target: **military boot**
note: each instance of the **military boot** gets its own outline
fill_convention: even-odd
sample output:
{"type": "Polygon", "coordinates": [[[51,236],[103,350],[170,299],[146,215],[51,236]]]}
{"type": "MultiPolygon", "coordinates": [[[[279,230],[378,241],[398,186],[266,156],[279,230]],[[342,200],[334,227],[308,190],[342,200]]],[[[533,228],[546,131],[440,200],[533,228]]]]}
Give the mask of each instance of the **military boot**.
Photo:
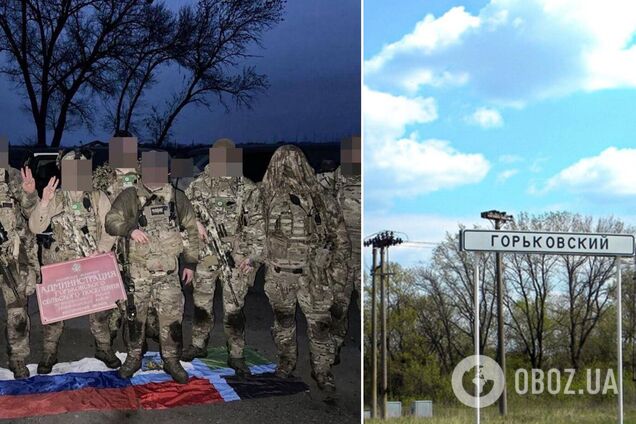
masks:
{"type": "Polygon", "coordinates": [[[191,362],[195,358],[203,358],[207,357],[207,349],[199,347],[193,345],[189,345],[186,349],[184,349],[181,356],[181,360],[185,362],[191,362]]]}
{"type": "Polygon", "coordinates": [[[119,368],[118,373],[119,376],[126,379],[131,377],[135,372],[141,368],[141,358],[134,355],[128,354],[122,366],[119,368]]]}
{"type": "Polygon", "coordinates": [[[39,374],[49,374],[52,370],[53,366],[57,363],[57,353],[45,353],[42,360],[38,363],[37,372],[39,374]]]}
{"type": "Polygon", "coordinates": [[[105,363],[108,367],[113,369],[118,368],[122,366],[120,359],[115,355],[112,349],[102,350],[103,349],[98,349],[95,354],[95,358],[96,358],[105,363]]]}
{"type": "Polygon", "coordinates": [[[164,359],[163,364],[163,368],[165,372],[172,376],[175,381],[181,384],[187,384],[188,380],[188,375],[180,363],[178,359],[174,358],[170,358],[168,359],[164,359]]]}
{"type": "Polygon", "coordinates": [[[235,372],[237,377],[242,378],[251,376],[251,372],[244,358],[238,358],[228,357],[228,366],[232,368],[235,372]]]}
{"type": "Polygon", "coordinates": [[[10,360],[9,364],[9,368],[13,373],[15,379],[22,379],[30,377],[30,372],[26,366],[25,361],[21,359],[17,359],[15,360],[10,360]]]}
{"type": "Polygon", "coordinates": [[[326,392],[330,393],[334,393],[336,390],[333,374],[329,371],[321,372],[316,372],[312,371],[311,376],[316,382],[320,390],[326,392]]]}
{"type": "Polygon", "coordinates": [[[295,362],[290,359],[286,357],[281,357],[278,365],[275,372],[275,375],[280,378],[287,378],[291,376],[291,374],[295,367],[295,362]]]}

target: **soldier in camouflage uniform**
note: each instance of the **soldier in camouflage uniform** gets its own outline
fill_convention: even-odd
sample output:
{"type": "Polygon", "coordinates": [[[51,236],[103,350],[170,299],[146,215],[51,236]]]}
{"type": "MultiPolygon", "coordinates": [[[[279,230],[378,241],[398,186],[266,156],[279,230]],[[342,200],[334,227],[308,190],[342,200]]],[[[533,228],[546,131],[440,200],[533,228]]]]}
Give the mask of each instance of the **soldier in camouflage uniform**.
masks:
{"type": "Polygon", "coordinates": [[[183,252],[184,265],[183,278],[185,284],[191,283],[198,259],[199,245],[195,214],[191,204],[183,192],[174,188],[168,182],[167,169],[168,159],[157,152],[145,152],[142,161],[142,184],[123,190],[115,200],[106,218],[106,229],[109,234],[120,237],[130,245],[127,251],[130,268],[130,276],[134,285],[134,302],[137,313],[133,322],[134,330],[129,331],[128,352],[126,360],[118,372],[121,377],[129,378],[141,367],[142,345],[145,338],[145,325],[149,306],[154,306],[157,311],[160,329],[161,352],[165,369],[178,383],[187,384],[188,376],[179,361],[182,348],[182,333],[181,324],[184,301],[178,274],[178,257],[183,252]],[[189,233],[185,247],[181,238],[180,228],[189,233]]]}
{"type": "Polygon", "coordinates": [[[230,255],[233,263],[238,265],[245,258],[246,238],[243,232],[248,231],[252,220],[261,221],[259,206],[249,207],[251,195],[256,187],[254,183],[242,176],[242,163],[241,150],[234,147],[234,143],[228,139],[219,139],[210,150],[210,163],[205,169],[188,187],[185,193],[192,203],[197,214],[197,224],[201,241],[197,271],[194,282],[193,296],[195,309],[192,333],[192,344],[183,351],[182,360],[190,361],[196,357],[207,357],[207,346],[210,332],[214,324],[213,309],[213,300],[217,277],[221,281],[223,292],[224,318],[223,323],[227,339],[228,357],[228,365],[236,371],[238,376],[244,376],[250,373],[244,358],[245,334],[245,316],[243,310],[246,295],[254,280],[254,272],[243,274],[235,267],[229,267],[224,271],[218,256],[230,255]],[[221,243],[222,254],[216,248],[221,243]],[[214,224],[216,228],[207,228],[214,224]]]}
{"type": "MultiPolygon", "coordinates": [[[[50,224],[53,235],[49,245],[42,250],[42,261],[44,265],[58,263],[107,252],[112,249],[115,239],[104,231],[104,219],[110,207],[110,202],[103,192],[89,190],[87,186],[78,191],[79,185],[85,185],[85,179],[91,172],[90,162],[87,157],[88,153],[75,150],[58,155],[58,165],[62,170],[62,178],[69,178],[68,182],[63,182],[64,190],[56,190],[59,182],[56,177],[52,177],[43,192],[42,198],[33,211],[29,220],[29,227],[34,234],[44,233],[50,224]],[[64,172],[63,161],[84,161],[87,168],[79,176],[64,172]]],[[[113,340],[109,326],[110,310],[89,314],[89,326],[95,340],[96,350],[95,356],[111,368],[117,368],[122,364],[114,353],[112,347],[113,340]]],[[[38,374],[49,374],[57,360],[58,343],[64,329],[64,321],[43,325],[43,355],[38,367],[38,374]]]]}
{"type": "MultiPolygon", "coordinates": [[[[125,188],[135,187],[140,178],[138,156],[138,139],[127,132],[119,130],[109,142],[109,162],[102,165],[95,170],[94,177],[94,184],[96,189],[103,189],[112,203],[125,188]]],[[[152,307],[148,315],[146,325],[146,337],[151,338],[159,344],[158,324],[155,311],[152,307]]],[[[122,326],[122,319],[125,312],[125,301],[119,302],[120,307],[112,312],[109,327],[116,338],[117,330],[122,326]]],[[[124,326],[124,343],[128,342],[125,334],[126,326],[124,326]]],[[[148,349],[144,341],[144,352],[148,349]]],[[[115,245],[120,247],[120,242],[115,245]]]]}
{"type": "Polygon", "coordinates": [[[360,137],[353,137],[342,142],[341,149],[341,165],[333,172],[319,174],[318,178],[321,185],[329,195],[336,199],[339,207],[343,213],[346,227],[351,243],[351,251],[345,253],[348,257],[347,263],[333,263],[328,272],[334,294],[334,303],[331,310],[332,314],[332,329],[336,350],[335,364],[340,363],[340,352],[347,330],[347,318],[349,305],[352,292],[356,288],[358,295],[358,303],[361,295],[360,289],[361,271],[360,259],[361,255],[361,186],[360,163],[360,137]]]}
{"type": "Polygon", "coordinates": [[[314,172],[301,150],[294,146],[281,146],[273,155],[262,183],[263,224],[266,237],[263,256],[266,267],[265,289],[274,313],[274,324],[272,331],[279,354],[279,359],[276,374],[281,377],[288,377],[295,367],[297,358],[296,323],[295,319],[296,303],[300,304],[308,323],[308,333],[310,344],[312,375],[322,390],[335,391],[334,379],[330,369],[333,361],[334,347],[330,332],[333,295],[325,270],[332,262],[339,263],[347,259],[344,254],[349,248],[349,241],[343,219],[332,199],[324,194],[318,183],[314,172]]]}
{"type": "Polygon", "coordinates": [[[2,151],[0,161],[0,223],[4,230],[0,245],[0,253],[3,263],[14,278],[15,287],[2,278],[0,285],[7,313],[6,325],[6,333],[9,358],[9,368],[17,379],[29,377],[29,371],[25,362],[30,353],[29,339],[30,323],[27,307],[28,296],[33,294],[39,268],[37,253],[34,235],[27,229],[27,220],[38,200],[35,183],[29,168],[18,171],[8,165],[8,140],[1,139],[2,151]]]}

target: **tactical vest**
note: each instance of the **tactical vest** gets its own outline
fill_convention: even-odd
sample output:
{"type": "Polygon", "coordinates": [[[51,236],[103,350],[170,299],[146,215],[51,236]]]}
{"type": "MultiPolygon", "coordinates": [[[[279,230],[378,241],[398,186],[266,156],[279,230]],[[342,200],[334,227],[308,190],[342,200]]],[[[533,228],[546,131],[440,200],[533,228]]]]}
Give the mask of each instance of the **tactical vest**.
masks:
{"type": "MultiPolygon", "coordinates": [[[[183,250],[183,242],[178,228],[176,204],[172,198],[173,188],[169,186],[154,193],[155,197],[141,210],[140,219],[145,222],[139,223],[139,229],[148,235],[150,242],[145,244],[138,243],[130,239],[130,260],[132,264],[140,265],[152,273],[172,273],[177,269],[179,256],[183,250]]],[[[140,209],[148,199],[152,198],[152,194],[146,193],[142,194],[138,189],[138,200],[140,209]]]]}
{"type": "MultiPolygon", "coordinates": [[[[244,183],[242,177],[211,177],[205,172],[196,181],[192,191],[191,200],[199,221],[205,225],[212,225],[211,223],[205,224],[206,220],[200,215],[200,209],[205,209],[216,226],[216,230],[221,240],[229,251],[234,251],[236,247],[236,237],[238,229],[238,221],[244,194],[244,183]]],[[[199,252],[200,264],[202,268],[213,268],[218,264],[217,260],[210,247],[201,242],[199,252]]],[[[188,234],[182,234],[185,243],[188,234]]],[[[211,232],[208,227],[208,234],[211,238],[211,232]]]]}
{"type": "Polygon", "coordinates": [[[212,178],[206,175],[206,180],[202,182],[194,193],[194,198],[190,200],[194,203],[197,202],[207,209],[212,219],[216,222],[219,233],[223,241],[230,242],[236,234],[239,214],[242,203],[243,189],[243,185],[242,178],[212,178]]]}
{"type": "Polygon", "coordinates": [[[360,255],[361,233],[361,182],[360,177],[350,176],[346,176],[339,172],[336,172],[336,187],[337,199],[343,213],[345,224],[351,243],[353,256],[360,255]]]}
{"type": "Polygon", "coordinates": [[[87,239],[80,236],[73,236],[73,232],[78,230],[83,234],[88,234],[88,237],[92,238],[92,243],[96,246],[101,234],[101,228],[98,224],[97,217],[98,192],[85,193],[76,201],[72,200],[69,193],[64,191],[60,191],[56,194],[58,202],[62,202],[64,211],[51,218],[51,226],[54,241],[49,250],[54,252],[55,259],[47,260],[47,263],[65,261],[78,258],[84,256],[83,251],[88,251],[92,250],[87,239]]]}
{"type": "Polygon", "coordinates": [[[20,229],[24,227],[23,222],[18,222],[22,216],[17,201],[14,197],[9,186],[8,173],[5,169],[0,168],[0,222],[4,230],[0,239],[3,243],[0,246],[0,253],[7,258],[17,258],[19,251],[20,239],[19,235],[20,229]]]}
{"type": "Polygon", "coordinates": [[[312,260],[316,250],[324,241],[324,226],[323,219],[313,206],[312,198],[297,196],[301,202],[300,206],[293,204],[288,193],[279,193],[270,201],[266,219],[267,229],[266,243],[268,260],[275,266],[283,268],[301,268],[305,266],[312,260]]]}

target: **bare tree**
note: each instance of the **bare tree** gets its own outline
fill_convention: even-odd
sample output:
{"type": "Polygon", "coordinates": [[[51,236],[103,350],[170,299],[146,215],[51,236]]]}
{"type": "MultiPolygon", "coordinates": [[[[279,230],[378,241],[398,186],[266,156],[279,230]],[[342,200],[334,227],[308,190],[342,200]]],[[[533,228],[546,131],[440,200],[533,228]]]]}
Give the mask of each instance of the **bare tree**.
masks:
{"type": "Polygon", "coordinates": [[[2,2],[0,6],[0,48],[7,56],[8,62],[1,70],[23,89],[36,127],[38,145],[47,145],[47,131],[52,131],[51,145],[59,146],[65,129],[74,125],[85,125],[91,129],[94,104],[91,94],[107,92],[112,88],[112,71],[115,62],[129,47],[138,24],[144,21],[147,0],[23,0],[2,2]]]}
{"type": "MultiPolygon", "coordinates": [[[[615,265],[615,258],[599,257],[564,256],[560,258],[563,264],[564,279],[566,284],[566,298],[567,306],[560,322],[566,329],[568,336],[568,349],[571,365],[575,368],[579,368],[585,345],[590,335],[610,306],[610,285],[613,275],[612,270],[615,265]]],[[[591,217],[583,217],[577,214],[559,213],[563,231],[577,232],[621,233],[632,230],[627,228],[623,222],[612,217],[599,219],[595,224],[591,217]]]]}
{"type": "Polygon", "coordinates": [[[155,144],[160,145],[169,139],[174,122],[185,107],[192,104],[212,107],[211,97],[215,97],[217,101],[227,109],[227,100],[232,100],[236,105],[249,107],[255,94],[267,87],[266,76],[257,73],[253,67],[244,67],[238,71],[240,61],[249,57],[248,49],[260,43],[263,32],[281,21],[285,0],[199,0],[195,7],[185,6],[180,9],[177,25],[182,34],[187,34],[185,45],[178,48],[174,58],[183,76],[182,85],[165,103],[163,108],[153,107],[152,112],[146,120],[147,127],[155,144]]]}
{"type": "MultiPolygon", "coordinates": [[[[505,264],[505,278],[507,282],[507,289],[504,301],[509,314],[508,326],[512,328],[515,339],[519,340],[533,368],[541,368],[544,356],[544,344],[548,328],[548,301],[553,289],[557,282],[558,256],[547,255],[509,254],[504,256],[505,264]]],[[[551,230],[549,217],[543,216],[531,216],[522,212],[510,227],[515,230],[551,230]]]]}
{"type": "Polygon", "coordinates": [[[460,251],[458,235],[447,234],[445,240],[433,250],[432,265],[435,270],[436,276],[446,289],[448,294],[454,301],[455,318],[454,323],[458,331],[462,333],[472,341],[474,337],[474,273],[475,265],[479,264],[480,286],[480,351],[484,353],[494,318],[494,308],[495,297],[493,291],[494,285],[494,255],[486,254],[478,254],[460,251]]]}
{"type": "Polygon", "coordinates": [[[145,11],[147,17],[139,25],[134,33],[130,35],[134,42],[129,45],[129,50],[116,60],[114,71],[116,75],[113,92],[105,93],[112,104],[107,104],[106,129],[115,132],[121,130],[127,132],[138,132],[135,123],[135,119],[143,94],[157,82],[156,78],[158,69],[173,59],[176,50],[183,47],[185,35],[178,29],[174,13],[163,4],[159,3],[147,7],[145,11]]]}
{"type": "Polygon", "coordinates": [[[437,357],[445,373],[451,372],[457,361],[467,355],[473,342],[467,338],[465,333],[460,332],[456,323],[454,300],[449,294],[433,269],[421,266],[413,269],[415,276],[415,284],[422,294],[417,303],[417,328],[421,331],[437,357]]]}

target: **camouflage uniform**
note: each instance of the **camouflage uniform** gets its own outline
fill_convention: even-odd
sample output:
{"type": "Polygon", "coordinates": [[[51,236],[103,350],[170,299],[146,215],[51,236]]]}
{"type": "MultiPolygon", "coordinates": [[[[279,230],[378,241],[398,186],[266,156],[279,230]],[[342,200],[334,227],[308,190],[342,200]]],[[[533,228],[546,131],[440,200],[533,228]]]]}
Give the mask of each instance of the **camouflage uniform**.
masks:
{"type": "MultiPolygon", "coordinates": [[[[140,179],[138,169],[128,168],[119,168],[113,169],[107,163],[95,169],[94,178],[94,187],[104,187],[104,191],[112,203],[123,190],[130,187],[135,187],[140,179]]],[[[159,330],[156,311],[151,307],[148,314],[146,322],[146,337],[154,340],[159,344],[159,330]]],[[[125,301],[119,302],[119,308],[112,310],[109,322],[109,326],[115,334],[122,325],[122,320],[125,314],[125,301]]],[[[120,251],[121,243],[116,243],[118,257],[120,257],[120,251]]],[[[123,340],[126,344],[128,337],[124,334],[123,340]]],[[[124,332],[128,328],[124,325],[124,332]]]]}
{"type": "MultiPolygon", "coordinates": [[[[50,225],[53,233],[50,247],[42,249],[42,264],[46,265],[63,262],[86,256],[87,252],[94,249],[98,252],[107,252],[112,249],[115,239],[104,231],[104,218],[110,207],[110,202],[105,194],[99,191],[85,192],[74,192],[58,190],[52,200],[44,207],[39,202],[29,218],[29,227],[33,233],[40,234],[50,225]],[[81,231],[86,226],[89,236],[93,240],[94,246],[87,245],[88,241],[82,238],[72,236],[74,229],[81,231]]],[[[89,314],[89,326],[95,340],[96,356],[115,369],[120,363],[111,350],[114,337],[109,328],[110,310],[89,314]]],[[[64,321],[43,325],[43,357],[38,368],[38,373],[47,374],[57,361],[58,344],[64,328],[64,321]]]]}
{"type": "Polygon", "coordinates": [[[335,204],[335,200],[323,194],[314,174],[301,151],[294,146],[283,146],[274,153],[263,181],[262,197],[264,224],[266,236],[264,257],[267,268],[265,279],[265,290],[274,312],[274,326],[272,330],[279,353],[278,376],[288,376],[295,367],[297,351],[295,312],[297,301],[308,321],[308,333],[310,344],[312,374],[322,389],[334,390],[333,377],[330,370],[334,354],[333,340],[330,331],[333,296],[326,272],[330,262],[338,263],[346,260],[344,253],[350,249],[343,218],[335,204]]]}
{"type": "MultiPolygon", "coordinates": [[[[244,275],[235,268],[232,269],[231,281],[224,281],[217,256],[211,246],[212,242],[206,244],[201,242],[197,272],[194,280],[193,295],[195,311],[193,322],[191,354],[183,360],[192,360],[191,356],[205,356],[204,351],[207,346],[210,332],[214,324],[213,310],[213,302],[216,280],[220,277],[223,289],[224,325],[229,356],[231,365],[242,361],[245,342],[245,318],[243,310],[245,300],[249,287],[253,285],[254,274],[244,275]]],[[[208,167],[190,184],[185,193],[192,203],[199,222],[206,223],[206,219],[202,212],[207,214],[212,222],[206,225],[215,225],[221,241],[232,255],[235,264],[239,264],[245,256],[244,239],[239,236],[252,219],[263,220],[253,215],[260,213],[260,208],[246,208],[247,199],[255,189],[255,184],[245,177],[211,177],[208,167]]],[[[250,372],[244,366],[241,372],[250,372]]],[[[208,230],[208,239],[213,237],[208,230]]]]}
{"type": "Polygon", "coordinates": [[[5,280],[0,286],[7,311],[7,321],[6,333],[9,358],[9,368],[13,371],[16,378],[25,378],[30,375],[24,362],[30,353],[29,339],[30,327],[30,321],[27,308],[27,297],[33,293],[39,269],[39,264],[37,260],[37,248],[34,235],[28,231],[27,219],[38,201],[37,192],[29,193],[24,192],[21,186],[22,181],[20,172],[13,168],[0,168],[0,222],[7,234],[7,240],[0,247],[0,253],[8,265],[15,264],[9,267],[17,284],[16,290],[18,298],[5,280]]]}
{"type": "Polygon", "coordinates": [[[160,329],[161,354],[164,361],[164,367],[178,382],[187,382],[187,375],[178,362],[182,348],[182,334],[181,323],[183,312],[184,300],[178,274],[178,257],[183,252],[184,268],[195,269],[198,258],[198,237],[195,214],[190,203],[183,192],[165,184],[152,192],[141,183],[134,188],[127,188],[119,194],[106,218],[106,230],[110,234],[128,239],[134,230],[139,229],[146,233],[150,240],[147,244],[136,243],[133,239],[129,239],[129,249],[130,273],[134,286],[134,298],[137,314],[133,324],[135,329],[128,341],[128,356],[120,371],[121,377],[129,377],[141,366],[142,345],[145,338],[146,321],[149,307],[156,307],[160,329]],[[183,227],[189,234],[185,247],[178,228],[183,227]],[[185,381],[177,377],[168,367],[178,367],[179,376],[185,374],[185,381]],[[145,218],[146,226],[140,226],[140,213],[145,218]]]}
{"type": "Polygon", "coordinates": [[[347,330],[347,316],[351,295],[354,288],[357,290],[359,303],[360,295],[361,267],[360,263],[361,253],[360,245],[361,241],[361,177],[343,175],[340,167],[333,172],[320,174],[318,178],[320,183],[330,196],[336,199],[339,207],[343,214],[346,227],[351,243],[351,251],[346,253],[348,260],[344,263],[335,263],[333,260],[328,272],[334,294],[334,304],[332,308],[332,331],[337,352],[339,352],[344,340],[347,330]]]}

